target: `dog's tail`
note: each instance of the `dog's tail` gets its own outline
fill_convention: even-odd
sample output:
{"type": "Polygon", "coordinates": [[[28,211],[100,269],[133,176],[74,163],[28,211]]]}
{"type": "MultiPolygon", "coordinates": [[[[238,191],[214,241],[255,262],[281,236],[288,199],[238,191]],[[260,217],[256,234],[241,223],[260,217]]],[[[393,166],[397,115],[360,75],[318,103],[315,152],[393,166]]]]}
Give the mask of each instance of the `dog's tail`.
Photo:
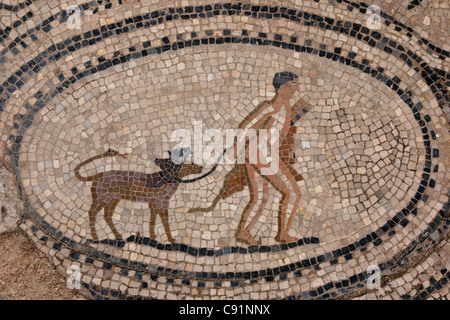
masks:
{"type": "Polygon", "coordinates": [[[220,200],[222,199],[221,194],[217,195],[210,206],[205,208],[201,207],[192,208],[188,210],[188,213],[198,212],[202,212],[203,213],[213,211],[219,201],[220,200]]]}
{"type": "Polygon", "coordinates": [[[110,157],[115,156],[120,154],[116,151],[111,149],[108,149],[105,153],[92,157],[87,160],[82,162],[75,167],[74,171],[77,178],[82,181],[93,181],[95,176],[96,175],[92,176],[85,177],[81,176],[79,172],[80,168],[89,163],[95,160],[106,157],[110,157]]]}

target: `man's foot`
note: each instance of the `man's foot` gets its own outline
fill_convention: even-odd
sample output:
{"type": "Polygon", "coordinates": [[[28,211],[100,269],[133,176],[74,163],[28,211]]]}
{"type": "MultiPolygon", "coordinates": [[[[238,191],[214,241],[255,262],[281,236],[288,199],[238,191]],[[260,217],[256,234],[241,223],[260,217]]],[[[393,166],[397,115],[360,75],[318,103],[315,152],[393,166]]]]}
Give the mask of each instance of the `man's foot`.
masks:
{"type": "Polygon", "coordinates": [[[245,229],[241,231],[237,231],[235,237],[236,237],[236,241],[244,243],[248,245],[260,245],[260,241],[258,241],[253,237],[251,236],[250,232],[245,229]]]}
{"type": "Polygon", "coordinates": [[[287,233],[283,232],[282,232],[276,236],[275,239],[277,241],[281,243],[288,243],[297,242],[299,239],[288,235],[287,233]]]}

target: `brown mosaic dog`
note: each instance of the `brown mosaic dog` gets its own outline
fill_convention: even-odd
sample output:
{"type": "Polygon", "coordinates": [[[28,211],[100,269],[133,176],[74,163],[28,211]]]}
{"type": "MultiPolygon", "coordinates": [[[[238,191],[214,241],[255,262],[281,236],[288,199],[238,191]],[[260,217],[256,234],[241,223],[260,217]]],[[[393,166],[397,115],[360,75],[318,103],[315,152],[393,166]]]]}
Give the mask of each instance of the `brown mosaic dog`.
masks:
{"type": "Polygon", "coordinates": [[[114,170],[100,173],[92,176],[86,177],[81,176],[79,172],[80,168],[89,163],[95,160],[107,157],[122,156],[117,151],[109,150],[103,154],[95,156],[77,165],[74,171],[77,178],[82,181],[92,181],[91,191],[92,195],[92,203],[89,213],[89,221],[93,240],[98,242],[98,238],[95,228],[96,215],[104,208],[104,218],[114,235],[116,239],[122,239],[122,235],[117,230],[114,225],[112,220],[113,212],[120,200],[127,200],[135,202],[144,202],[149,204],[151,214],[150,223],[150,237],[155,239],[155,233],[154,229],[157,215],[161,217],[162,222],[169,241],[172,243],[175,241],[172,236],[169,225],[168,214],[169,201],[177,190],[180,184],[179,179],[194,174],[198,174],[202,172],[202,167],[195,164],[177,163],[173,161],[171,152],[169,152],[170,158],[166,159],[155,159],[155,164],[161,168],[161,171],[150,174],[139,172],[114,170]]]}

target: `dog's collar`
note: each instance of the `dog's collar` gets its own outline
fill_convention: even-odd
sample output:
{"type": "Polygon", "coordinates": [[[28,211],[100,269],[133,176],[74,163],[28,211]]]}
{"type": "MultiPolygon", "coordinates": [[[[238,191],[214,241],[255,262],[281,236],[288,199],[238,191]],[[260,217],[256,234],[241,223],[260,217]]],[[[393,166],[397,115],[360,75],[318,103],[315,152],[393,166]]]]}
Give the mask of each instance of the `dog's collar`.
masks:
{"type": "Polygon", "coordinates": [[[168,184],[168,183],[181,182],[178,180],[182,180],[174,176],[170,176],[168,177],[161,171],[160,171],[158,172],[160,177],[161,177],[164,182],[168,184]]]}

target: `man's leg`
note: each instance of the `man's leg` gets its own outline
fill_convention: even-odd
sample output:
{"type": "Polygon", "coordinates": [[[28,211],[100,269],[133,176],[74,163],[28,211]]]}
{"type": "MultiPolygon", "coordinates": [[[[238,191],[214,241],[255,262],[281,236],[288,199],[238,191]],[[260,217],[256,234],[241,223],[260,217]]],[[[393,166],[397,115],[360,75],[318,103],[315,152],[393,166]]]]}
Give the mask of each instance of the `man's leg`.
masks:
{"type": "Polygon", "coordinates": [[[286,210],[283,216],[281,222],[280,220],[281,226],[281,231],[279,235],[279,241],[284,242],[290,242],[299,240],[288,235],[288,233],[294,216],[297,212],[299,208],[300,201],[301,195],[300,189],[297,184],[296,178],[294,176],[291,172],[289,168],[282,164],[280,167],[280,172],[284,173],[285,181],[287,186],[290,191],[290,195],[292,199],[293,207],[289,215],[286,210]],[[287,216],[287,222],[285,221],[287,216]]]}
{"type": "Polygon", "coordinates": [[[257,185],[255,181],[255,169],[250,165],[246,165],[246,175],[247,185],[249,186],[250,198],[249,202],[245,208],[243,212],[236,232],[236,240],[245,243],[249,245],[257,245],[258,241],[252,237],[249,231],[245,227],[248,218],[253,208],[257,202],[258,196],[257,198],[258,189],[257,185]]]}

